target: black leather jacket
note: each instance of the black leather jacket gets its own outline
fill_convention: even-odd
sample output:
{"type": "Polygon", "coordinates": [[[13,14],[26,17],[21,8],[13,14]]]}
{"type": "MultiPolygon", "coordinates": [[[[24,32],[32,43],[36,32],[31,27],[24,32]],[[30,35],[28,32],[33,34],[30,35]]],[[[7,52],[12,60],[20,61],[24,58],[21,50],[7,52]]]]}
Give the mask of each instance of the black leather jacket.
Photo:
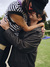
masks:
{"type": "Polygon", "coordinates": [[[4,35],[7,40],[11,43],[10,46],[12,43],[13,47],[12,52],[10,58],[9,59],[9,63],[10,67],[35,67],[35,63],[37,51],[37,48],[40,43],[42,36],[41,28],[39,27],[31,31],[27,32],[21,31],[19,35],[19,37],[14,35],[12,31],[9,29],[4,32],[4,35]]]}

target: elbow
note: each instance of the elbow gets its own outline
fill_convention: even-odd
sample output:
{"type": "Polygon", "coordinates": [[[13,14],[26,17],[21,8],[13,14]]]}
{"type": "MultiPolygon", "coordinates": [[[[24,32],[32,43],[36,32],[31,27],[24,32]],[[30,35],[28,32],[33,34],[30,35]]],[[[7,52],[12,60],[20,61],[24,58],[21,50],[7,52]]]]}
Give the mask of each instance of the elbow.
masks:
{"type": "Polygon", "coordinates": [[[23,30],[26,32],[30,31],[30,29],[28,28],[23,30]]]}
{"type": "Polygon", "coordinates": [[[29,30],[24,30],[26,32],[29,30]]]}
{"type": "Polygon", "coordinates": [[[28,32],[28,30],[23,30],[26,32],[28,32]]]}

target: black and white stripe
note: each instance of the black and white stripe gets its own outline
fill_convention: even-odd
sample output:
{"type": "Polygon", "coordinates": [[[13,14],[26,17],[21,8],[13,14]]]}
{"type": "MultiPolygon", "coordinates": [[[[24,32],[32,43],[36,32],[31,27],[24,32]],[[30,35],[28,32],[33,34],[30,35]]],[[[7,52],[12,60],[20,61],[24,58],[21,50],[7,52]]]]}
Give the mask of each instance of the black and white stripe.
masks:
{"type": "MultiPolygon", "coordinates": [[[[27,23],[27,17],[25,13],[23,12],[22,7],[19,3],[18,1],[14,1],[16,2],[12,2],[9,6],[4,17],[7,18],[8,21],[10,25],[10,28],[17,37],[19,34],[20,29],[21,30],[20,26],[19,26],[13,22],[10,21],[10,17],[8,17],[9,12],[11,15],[11,13],[14,14],[12,13],[18,14],[22,16],[27,23]]],[[[13,46],[11,45],[9,53],[7,58],[5,62],[6,63],[6,67],[10,67],[8,62],[9,60],[9,58],[11,54],[13,46]]]]}
{"type": "MultiPolygon", "coordinates": [[[[22,16],[27,23],[27,19],[26,21],[27,17],[26,14],[23,12],[22,7],[19,3],[18,1],[15,1],[11,3],[8,8],[6,12],[5,16],[9,22],[10,26],[10,28],[15,34],[15,30],[16,31],[20,31],[21,29],[18,25],[13,22],[11,22],[8,16],[9,14],[13,13],[18,14],[22,16]]],[[[18,33],[19,32],[17,32],[17,33],[18,33]]]]}

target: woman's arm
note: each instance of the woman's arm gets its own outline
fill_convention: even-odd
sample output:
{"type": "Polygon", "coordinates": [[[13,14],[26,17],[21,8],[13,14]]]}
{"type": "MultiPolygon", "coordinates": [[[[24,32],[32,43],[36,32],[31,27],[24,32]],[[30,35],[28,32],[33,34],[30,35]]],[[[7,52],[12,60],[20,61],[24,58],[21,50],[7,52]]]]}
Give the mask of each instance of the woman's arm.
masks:
{"type": "MultiPolygon", "coordinates": [[[[6,18],[6,22],[4,21],[4,17],[1,21],[0,26],[5,30],[9,29],[10,27],[8,22],[6,18]]],[[[43,27],[42,26],[41,30],[44,36],[45,30],[45,28],[43,27]]],[[[40,23],[41,26],[43,23],[40,23]]]]}
{"type": "Polygon", "coordinates": [[[11,14],[10,16],[12,20],[13,18],[13,20],[17,25],[21,26],[21,28],[25,31],[30,31],[38,27],[39,27],[43,26],[44,28],[44,23],[40,23],[35,25],[29,26],[28,26],[22,16],[17,15],[15,14],[11,14]]]}

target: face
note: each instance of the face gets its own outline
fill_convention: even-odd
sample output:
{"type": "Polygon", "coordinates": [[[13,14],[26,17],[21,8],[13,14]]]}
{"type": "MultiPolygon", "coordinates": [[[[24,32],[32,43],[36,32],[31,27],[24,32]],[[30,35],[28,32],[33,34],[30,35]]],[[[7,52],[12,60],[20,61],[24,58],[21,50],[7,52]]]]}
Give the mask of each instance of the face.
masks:
{"type": "Polygon", "coordinates": [[[35,20],[39,20],[38,19],[36,15],[36,12],[32,12],[32,20],[37,21],[35,20]]]}
{"type": "Polygon", "coordinates": [[[30,20],[35,21],[39,21],[43,19],[41,17],[39,13],[37,18],[36,12],[31,12],[33,13],[29,13],[30,20]]]}
{"type": "Polygon", "coordinates": [[[36,15],[36,12],[33,12],[29,14],[30,20],[35,21],[39,20],[38,19],[36,15]]]}
{"type": "MultiPolygon", "coordinates": [[[[36,21],[38,19],[36,15],[36,12],[33,12],[31,9],[31,12],[29,14],[30,19],[36,21]]],[[[33,6],[32,5],[31,1],[29,7],[33,6]]]]}

